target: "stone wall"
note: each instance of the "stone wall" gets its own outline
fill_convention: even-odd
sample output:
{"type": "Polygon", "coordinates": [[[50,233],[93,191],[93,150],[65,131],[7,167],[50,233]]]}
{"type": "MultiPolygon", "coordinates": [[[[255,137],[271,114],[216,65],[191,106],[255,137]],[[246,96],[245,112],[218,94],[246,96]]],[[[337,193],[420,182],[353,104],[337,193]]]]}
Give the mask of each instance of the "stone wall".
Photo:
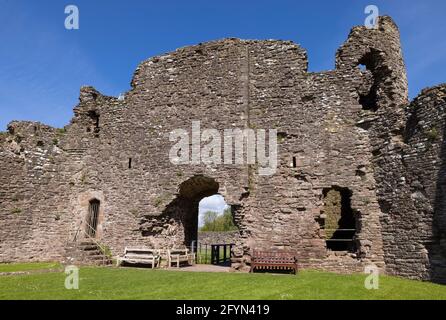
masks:
{"type": "Polygon", "coordinates": [[[239,232],[237,231],[215,232],[204,232],[200,231],[199,233],[198,231],[198,240],[200,244],[229,244],[236,243],[239,239],[239,232]]]}
{"type": "Polygon", "coordinates": [[[0,260],[6,262],[13,261],[48,260],[61,259],[72,217],[66,213],[66,208],[69,201],[64,192],[66,184],[63,180],[66,175],[65,169],[59,164],[66,159],[64,153],[58,146],[60,133],[54,129],[38,123],[24,122],[12,122],[9,126],[8,133],[2,134],[0,139],[1,143],[0,155],[2,160],[0,168],[0,201],[1,205],[0,214],[1,225],[0,230],[0,260]]]}
{"type": "Polygon", "coordinates": [[[336,55],[336,70],[309,74],[306,51],[290,41],[225,39],[183,48],[142,62],[132,78],[132,89],[121,99],[104,96],[91,87],[82,87],[72,121],[62,130],[31,122],[11,122],[7,133],[0,134],[0,262],[62,259],[68,246],[83,236],[91,199],[100,200],[96,239],[109,247],[115,255],[121,254],[125,246],[140,245],[162,248],[188,246],[197,238],[199,201],[208,195],[221,194],[232,208],[238,230],[233,268],[246,270],[252,249],[280,249],[296,252],[302,266],[340,272],[364,271],[364,266],[372,263],[389,273],[414,278],[445,281],[445,226],[444,191],[444,86],[427,90],[409,105],[407,94],[407,81],[397,27],[389,17],[380,17],[378,29],[354,28],[336,55]],[[200,121],[201,129],[276,129],[278,133],[278,172],[270,176],[259,175],[259,164],[173,164],[168,157],[175,141],[170,141],[171,131],[182,129],[192,137],[191,129],[193,121],[200,121]],[[356,222],[353,251],[330,251],[326,244],[324,193],[332,188],[345,191],[349,196],[348,202],[356,222]]]}
{"type": "Polygon", "coordinates": [[[387,259],[386,263],[389,272],[407,277],[429,279],[439,282],[446,283],[446,263],[445,231],[446,213],[444,205],[445,201],[445,184],[446,174],[444,166],[445,153],[445,129],[446,85],[424,90],[405,110],[408,120],[405,128],[401,154],[402,165],[400,169],[398,187],[395,191],[396,199],[391,202],[388,215],[385,217],[386,235],[388,239],[387,259]]]}

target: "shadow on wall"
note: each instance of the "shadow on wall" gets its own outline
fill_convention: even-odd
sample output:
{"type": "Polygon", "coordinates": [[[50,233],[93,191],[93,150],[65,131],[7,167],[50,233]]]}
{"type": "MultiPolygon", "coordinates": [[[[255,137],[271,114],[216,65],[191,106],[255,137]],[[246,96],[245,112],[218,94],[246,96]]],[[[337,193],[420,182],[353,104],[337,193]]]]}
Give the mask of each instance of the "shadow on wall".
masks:
{"type": "Polygon", "coordinates": [[[432,222],[433,238],[433,242],[428,249],[429,250],[430,276],[431,281],[439,283],[446,284],[446,121],[443,125],[443,137],[440,155],[441,162],[437,177],[436,188],[434,215],[432,222]]]}
{"type": "MultiPolygon", "coordinates": [[[[215,179],[200,175],[196,175],[185,181],[179,185],[179,193],[171,202],[166,205],[160,216],[150,219],[152,221],[144,221],[141,229],[143,236],[157,236],[167,228],[174,225],[178,226],[174,232],[168,232],[169,239],[179,245],[189,247],[198,240],[199,212],[199,204],[202,199],[210,196],[218,194],[219,188],[219,184],[215,179]]],[[[237,212],[237,205],[232,213],[237,212]]],[[[237,221],[233,222],[237,225],[237,221]]]]}

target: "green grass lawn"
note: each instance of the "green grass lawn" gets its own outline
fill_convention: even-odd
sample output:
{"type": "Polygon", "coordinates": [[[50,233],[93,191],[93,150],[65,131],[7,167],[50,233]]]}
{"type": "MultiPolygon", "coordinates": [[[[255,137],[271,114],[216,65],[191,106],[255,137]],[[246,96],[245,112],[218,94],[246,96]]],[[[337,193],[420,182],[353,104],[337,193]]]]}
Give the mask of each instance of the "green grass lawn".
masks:
{"type": "MultiPolygon", "coordinates": [[[[314,271],[302,271],[296,276],[290,275],[221,273],[202,273],[145,269],[127,268],[116,268],[86,267],[80,269],[79,290],[67,290],[64,286],[66,273],[60,272],[0,276],[0,299],[230,299],[364,299],[446,299],[446,286],[385,276],[380,276],[380,288],[376,290],[368,290],[364,288],[365,274],[343,275],[314,271]]],[[[19,265],[19,269],[23,270],[23,266],[19,265]]]]}
{"type": "Polygon", "coordinates": [[[61,267],[60,263],[54,262],[38,262],[34,263],[24,263],[4,264],[0,264],[0,273],[5,272],[19,272],[34,271],[39,270],[56,269],[61,268],[61,267]]]}

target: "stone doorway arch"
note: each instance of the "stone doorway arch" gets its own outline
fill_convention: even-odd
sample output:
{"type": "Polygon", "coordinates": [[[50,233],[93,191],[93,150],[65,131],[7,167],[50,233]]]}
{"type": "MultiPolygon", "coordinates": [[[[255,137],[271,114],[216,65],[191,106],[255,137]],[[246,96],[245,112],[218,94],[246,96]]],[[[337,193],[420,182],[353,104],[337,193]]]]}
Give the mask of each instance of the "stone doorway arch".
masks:
{"type": "Polygon", "coordinates": [[[196,175],[181,183],[179,187],[179,194],[178,199],[184,210],[181,218],[184,230],[184,244],[187,246],[191,246],[192,242],[198,240],[198,220],[199,204],[202,199],[219,193],[220,184],[214,179],[203,175],[196,175]]]}

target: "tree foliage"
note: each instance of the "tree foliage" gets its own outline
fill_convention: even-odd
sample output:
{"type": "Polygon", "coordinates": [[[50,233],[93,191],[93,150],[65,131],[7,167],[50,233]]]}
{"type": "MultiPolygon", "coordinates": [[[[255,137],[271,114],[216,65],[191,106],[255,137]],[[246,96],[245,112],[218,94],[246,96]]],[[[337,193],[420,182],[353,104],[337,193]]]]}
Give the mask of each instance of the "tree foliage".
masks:
{"type": "Polygon", "coordinates": [[[218,215],[218,213],[213,211],[208,211],[203,214],[203,220],[204,224],[200,229],[200,231],[230,231],[237,230],[237,228],[234,224],[231,209],[227,208],[222,215],[218,215]]]}

